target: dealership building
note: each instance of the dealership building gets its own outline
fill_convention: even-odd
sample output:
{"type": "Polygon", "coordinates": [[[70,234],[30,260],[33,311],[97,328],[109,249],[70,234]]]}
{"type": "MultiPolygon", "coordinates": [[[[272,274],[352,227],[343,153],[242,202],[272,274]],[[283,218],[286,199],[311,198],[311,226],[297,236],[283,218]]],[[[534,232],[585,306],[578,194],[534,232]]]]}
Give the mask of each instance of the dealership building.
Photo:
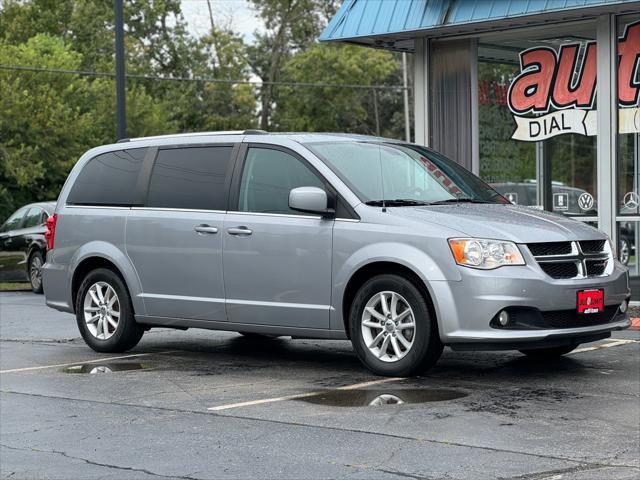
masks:
{"type": "Polygon", "coordinates": [[[414,141],[438,150],[479,175],[515,203],[551,210],[597,226],[611,237],[618,246],[618,257],[630,267],[633,300],[640,300],[640,1],[598,0],[346,0],[319,39],[342,42],[412,54],[414,75],[414,141]]]}

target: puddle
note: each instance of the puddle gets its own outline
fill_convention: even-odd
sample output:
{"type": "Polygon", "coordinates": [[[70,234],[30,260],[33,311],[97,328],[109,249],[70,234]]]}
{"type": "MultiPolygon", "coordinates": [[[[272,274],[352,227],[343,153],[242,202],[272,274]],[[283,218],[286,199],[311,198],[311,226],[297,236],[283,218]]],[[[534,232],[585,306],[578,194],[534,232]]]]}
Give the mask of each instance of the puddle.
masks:
{"type": "Polygon", "coordinates": [[[321,405],[341,407],[378,406],[408,404],[417,404],[453,400],[467,396],[467,394],[456,390],[436,389],[419,389],[371,390],[367,389],[341,390],[337,389],[335,390],[329,390],[325,393],[298,399],[298,401],[321,405]]]}
{"type": "Polygon", "coordinates": [[[63,373],[78,374],[93,374],[110,373],[114,372],[147,369],[151,368],[151,365],[142,363],[122,362],[123,363],[100,364],[91,364],[75,365],[62,369],[63,373]]]}

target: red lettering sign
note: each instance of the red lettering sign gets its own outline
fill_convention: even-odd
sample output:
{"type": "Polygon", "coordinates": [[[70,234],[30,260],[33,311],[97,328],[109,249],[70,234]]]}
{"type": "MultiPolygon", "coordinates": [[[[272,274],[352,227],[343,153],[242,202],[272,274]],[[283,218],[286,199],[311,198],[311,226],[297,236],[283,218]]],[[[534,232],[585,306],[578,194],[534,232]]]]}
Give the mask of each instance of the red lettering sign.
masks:
{"type": "MultiPolygon", "coordinates": [[[[576,108],[592,108],[595,98],[597,69],[596,42],[589,42],[585,44],[578,43],[563,45],[558,52],[548,47],[539,47],[527,50],[520,54],[521,72],[513,81],[508,91],[508,104],[511,111],[517,114],[532,112],[547,112],[552,105],[555,109],[576,108]],[[578,62],[581,46],[584,50],[580,64],[578,62]],[[574,75],[578,78],[573,81],[574,75]]],[[[627,26],[624,34],[618,43],[618,86],[619,102],[621,106],[636,106],[640,95],[640,83],[635,79],[640,66],[640,21],[627,26]]]]}

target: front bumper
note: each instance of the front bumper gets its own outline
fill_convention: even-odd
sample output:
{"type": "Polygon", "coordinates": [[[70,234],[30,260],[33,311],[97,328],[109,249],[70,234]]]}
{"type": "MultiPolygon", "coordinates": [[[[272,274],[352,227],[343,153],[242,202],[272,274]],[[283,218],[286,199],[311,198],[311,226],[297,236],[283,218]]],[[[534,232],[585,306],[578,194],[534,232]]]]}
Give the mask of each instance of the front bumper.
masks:
{"type": "Polygon", "coordinates": [[[612,331],[628,328],[631,324],[628,315],[615,310],[624,301],[630,298],[628,270],[616,261],[612,273],[606,277],[560,280],[549,277],[536,266],[529,265],[504,267],[487,271],[460,267],[462,280],[435,282],[430,283],[437,316],[441,340],[454,348],[474,345],[478,348],[486,347],[495,348],[525,348],[532,344],[552,343],[560,339],[564,342],[579,338],[585,343],[590,336],[604,338],[612,331]],[[490,325],[492,319],[504,308],[536,309],[542,312],[575,311],[577,307],[577,291],[592,288],[604,289],[605,306],[616,313],[604,323],[595,324],[586,320],[584,326],[575,323],[569,328],[495,328],[490,325]]]}

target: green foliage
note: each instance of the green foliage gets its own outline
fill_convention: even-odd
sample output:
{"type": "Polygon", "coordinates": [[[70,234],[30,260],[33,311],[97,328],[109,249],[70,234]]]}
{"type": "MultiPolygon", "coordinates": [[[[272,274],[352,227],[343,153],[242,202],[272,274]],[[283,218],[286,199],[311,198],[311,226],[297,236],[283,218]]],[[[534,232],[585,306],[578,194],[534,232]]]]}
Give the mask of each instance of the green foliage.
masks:
{"type": "Polygon", "coordinates": [[[479,104],[479,122],[480,176],[488,182],[519,182],[536,178],[535,161],[535,143],[515,141],[511,139],[515,126],[515,122],[507,104],[499,102],[494,88],[498,85],[507,86],[519,71],[518,66],[493,63],[479,63],[478,68],[479,81],[486,82],[493,87],[488,90],[488,102],[479,104]]]}
{"type": "MultiPolygon", "coordinates": [[[[0,76],[0,176],[0,218],[4,218],[20,205],[31,201],[55,199],[69,171],[80,155],[90,147],[113,141],[115,128],[115,90],[111,79],[90,80],[86,77],[48,73],[1,71],[0,76]]],[[[66,45],[62,39],[39,33],[21,45],[0,44],[0,64],[71,70],[79,68],[83,57],[66,45]]],[[[163,111],[146,92],[142,86],[133,84],[127,90],[128,103],[127,118],[132,135],[141,135],[171,131],[171,124],[164,117],[163,111]]]]}
{"type": "MultiPolygon", "coordinates": [[[[325,87],[321,89],[316,88],[280,87],[274,121],[277,129],[297,131],[345,131],[363,133],[375,133],[375,122],[372,89],[366,89],[325,87]]],[[[285,65],[282,72],[282,80],[300,83],[336,83],[363,86],[385,83],[398,69],[397,62],[391,53],[347,45],[330,45],[320,44],[307,49],[292,57],[285,65]]],[[[384,113],[383,104],[379,102],[379,115],[384,113]]],[[[382,126],[386,135],[388,123],[384,122],[382,126]]],[[[399,91],[394,95],[401,99],[399,91]]]]}
{"type": "MultiPolygon", "coordinates": [[[[366,86],[386,82],[401,84],[397,57],[388,53],[359,47],[318,45],[316,39],[342,0],[250,0],[265,27],[248,46],[232,28],[211,23],[211,30],[199,39],[189,36],[181,10],[181,0],[124,0],[126,70],[128,74],[165,77],[210,78],[217,81],[161,81],[137,78],[127,79],[127,131],[130,136],[209,130],[235,130],[258,127],[297,130],[375,132],[377,122],[383,135],[402,136],[402,91],[378,91],[376,117],[372,89],[277,87],[270,82],[345,83],[366,86]],[[266,84],[261,88],[245,81],[260,77],[266,84]]],[[[62,73],[35,72],[4,69],[0,71],[0,222],[18,206],[33,201],[55,199],[70,169],[86,149],[115,141],[116,120],[114,79],[110,77],[62,73]]],[[[0,0],[0,65],[91,72],[114,72],[114,16],[112,0],[0,0]]]]}

